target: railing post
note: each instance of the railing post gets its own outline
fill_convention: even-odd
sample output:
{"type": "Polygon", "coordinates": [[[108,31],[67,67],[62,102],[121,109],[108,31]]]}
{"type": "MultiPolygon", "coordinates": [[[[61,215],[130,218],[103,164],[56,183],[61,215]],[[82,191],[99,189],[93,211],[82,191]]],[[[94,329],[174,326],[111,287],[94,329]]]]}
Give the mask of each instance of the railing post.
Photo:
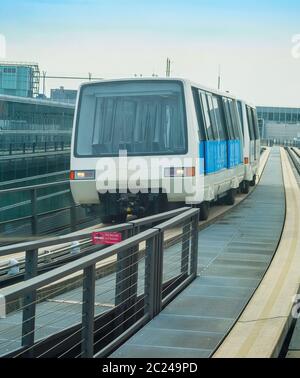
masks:
{"type": "Polygon", "coordinates": [[[156,315],[161,311],[162,307],[162,302],[163,270],[163,259],[164,249],[163,245],[164,239],[164,231],[160,231],[157,238],[156,249],[156,281],[155,307],[154,310],[155,311],[154,315],[156,315]]]}
{"type": "Polygon", "coordinates": [[[188,274],[189,258],[190,235],[191,224],[189,220],[183,225],[182,245],[181,258],[181,273],[186,274],[188,274]]]}
{"type": "Polygon", "coordinates": [[[23,154],[25,154],[26,150],[26,144],[24,141],[23,146],[23,154]]]}
{"type": "MultiPolygon", "coordinates": [[[[34,345],[35,324],[36,302],[37,297],[35,289],[24,297],[23,309],[22,330],[22,346],[29,348],[34,345]]],[[[35,277],[37,275],[38,267],[38,250],[27,250],[25,258],[25,280],[35,277]]],[[[32,348],[26,352],[26,357],[33,357],[33,352],[32,348]]]]}
{"type": "Polygon", "coordinates": [[[9,146],[9,155],[12,155],[12,143],[10,143],[9,146]]]}
{"type": "Polygon", "coordinates": [[[37,191],[36,189],[32,189],[31,192],[31,215],[32,215],[31,219],[31,223],[32,235],[37,235],[38,231],[38,224],[37,205],[37,191]]]}
{"type": "Polygon", "coordinates": [[[151,320],[155,315],[155,307],[157,287],[156,288],[157,283],[156,276],[156,249],[155,251],[156,241],[157,237],[155,236],[146,241],[145,262],[145,286],[144,290],[145,294],[145,310],[151,320]]]}
{"type": "Polygon", "coordinates": [[[95,265],[91,265],[84,269],[83,292],[82,318],[82,342],[81,346],[82,358],[92,358],[94,353],[94,316],[95,294],[95,265]]]}
{"type": "MultiPolygon", "coordinates": [[[[117,253],[116,276],[115,301],[115,306],[120,306],[120,310],[123,315],[119,316],[115,323],[116,335],[122,332],[124,327],[125,315],[125,311],[135,303],[137,294],[138,263],[133,254],[135,250],[135,247],[125,250],[121,251],[117,253]]],[[[123,232],[123,239],[128,238],[132,236],[133,229],[130,229],[123,232]]],[[[135,306],[133,306],[133,311],[135,311],[135,306]]]]}
{"type": "Polygon", "coordinates": [[[198,227],[198,222],[199,216],[198,212],[193,216],[192,220],[191,239],[191,258],[190,269],[190,273],[196,277],[197,276],[198,268],[198,236],[199,232],[198,227]]]}
{"type": "MultiPolygon", "coordinates": [[[[135,273],[132,270],[132,255],[133,249],[129,247],[129,249],[121,251],[117,253],[116,277],[115,306],[122,304],[131,296],[131,283],[132,279],[131,275],[135,273]]],[[[125,239],[132,236],[132,230],[126,230],[123,234],[123,238],[125,239]]]]}
{"type": "Polygon", "coordinates": [[[74,232],[77,230],[77,216],[76,205],[74,201],[73,200],[70,209],[70,219],[71,231],[74,232]]]}

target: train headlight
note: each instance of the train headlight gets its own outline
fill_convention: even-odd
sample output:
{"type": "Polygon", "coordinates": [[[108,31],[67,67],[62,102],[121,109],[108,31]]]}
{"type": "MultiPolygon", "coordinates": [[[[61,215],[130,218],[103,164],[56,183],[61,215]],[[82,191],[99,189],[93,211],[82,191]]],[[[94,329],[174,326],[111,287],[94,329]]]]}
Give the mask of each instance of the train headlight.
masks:
{"type": "Polygon", "coordinates": [[[70,180],[91,180],[95,179],[95,171],[93,170],[83,170],[81,171],[70,171],[70,175],[69,176],[70,180]]]}
{"type": "Polygon", "coordinates": [[[164,171],[164,176],[167,177],[191,177],[195,176],[195,167],[172,167],[168,168],[165,168],[164,171]]]}

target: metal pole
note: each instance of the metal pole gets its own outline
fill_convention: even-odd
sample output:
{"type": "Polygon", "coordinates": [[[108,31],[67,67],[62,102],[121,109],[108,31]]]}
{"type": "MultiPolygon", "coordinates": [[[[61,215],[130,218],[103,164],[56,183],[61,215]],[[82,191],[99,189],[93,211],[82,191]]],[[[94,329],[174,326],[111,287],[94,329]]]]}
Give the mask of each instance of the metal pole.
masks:
{"type": "Polygon", "coordinates": [[[46,72],[47,71],[43,71],[42,73],[43,77],[43,94],[45,97],[45,90],[46,90],[45,86],[46,72]]]}
{"type": "Polygon", "coordinates": [[[221,80],[221,67],[219,63],[218,70],[218,90],[220,90],[221,80]]]}
{"type": "Polygon", "coordinates": [[[29,192],[31,192],[31,215],[32,215],[31,219],[31,223],[32,235],[37,235],[38,231],[38,224],[37,205],[37,190],[35,189],[33,189],[29,192]]]}
{"type": "Polygon", "coordinates": [[[198,228],[198,223],[199,215],[197,212],[197,214],[193,216],[192,223],[191,242],[191,258],[190,271],[192,275],[197,276],[198,268],[198,237],[199,233],[198,228]]]}
{"type": "Polygon", "coordinates": [[[71,230],[72,232],[76,231],[77,227],[77,216],[76,205],[74,201],[73,200],[70,209],[70,220],[71,230]]]}
{"type": "MultiPolygon", "coordinates": [[[[27,348],[33,346],[34,342],[35,319],[36,307],[36,298],[37,300],[36,290],[34,290],[26,295],[25,295],[24,299],[22,319],[22,346],[27,348]]],[[[25,280],[31,279],[37,275],[38,269],[38,250],[30,250],[26,251],[25,262],[25,280]]],[[[25,353],[27,357],[33,357],[33,349],[31,349],[25,353]]]]}
{"type": "MultiPolygon", "coordinates": [[[[132,254],[134,249],[130,248],[128,250],[117,252],[116,278],[115,295],[115,306],[120,306],[119,311],[123,314],[114,322],[115,324],[116,336],[123,332],[125,326],[124,322],[127,308],[131,307],[136,299],[137,291],[137,268],[138,264],[133,264],[133,258],[132,254]]],[[[123,233],[123,239],[125,239],[132,236],[132,230],[125,230],[123,233]]]]}
{"type": "Polygon", "coordinates": [[[164,231],[160,231],[160,232],[157,238],[156,257],[155,255],[156,261],[155,263],[156,267],[156,275],[155,279],[157,284],[156,289],[156,295],[155,293],[156,298],[154,311],[155,311],[154,315],[156,315],[161,311],[162,305],[162,297],[163,275],[163,254],[164,250],[163,245],[164,235],[164,231]]]}
{"type": "Polygon", "coordinates": [[[155,275],[156,269],[155,249],[156,241],[157,237],[153,237],[146,241],[145,264],[145,283],[144,281],[145,289],[144,288],[145,296],[145,312],[149,315],[149,319],[152,319],[155,315],[155,311],[154,311],[156,299],[155,301],[155,294],[157,291],[156,285],[158,281],[155,279],[156,273],[155,275]]]}
{"type": "Polygon", "coordinates": [[[84,269],[83,292],[82,320],[82,345],[81,343],[82,358],[92,358],[94,351],[93,344],[94,346],[94,315],[95,293],[95,265],[92,265],[84,269]]]}
{"type": "Polygon", "coordinates": [[[115,301],[115,305],[117,306],[122,303],[124,304],[131,295],[132,291],[130,287],[132,283],[131,275],[135,273],[136,268],[132,269],[132,254],[133,248],[128,249],[117,253],[117,261],[116,280],[115,301]]]}

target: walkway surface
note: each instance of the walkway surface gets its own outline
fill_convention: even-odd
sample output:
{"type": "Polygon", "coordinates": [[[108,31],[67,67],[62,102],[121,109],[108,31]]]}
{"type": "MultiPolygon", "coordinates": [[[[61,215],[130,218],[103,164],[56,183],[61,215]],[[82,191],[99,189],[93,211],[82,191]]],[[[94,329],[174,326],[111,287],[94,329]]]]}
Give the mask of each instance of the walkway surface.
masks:
{"type": "Polygon", "coordinates": [[[285,198],[279,148],[273,148],[259,184],[249,197],[220,220],[199,233],[199,246],[198,277],[181,293],[157,316],[112,354],[111,357],[127,358],[146,357],[150,358],[167,357],[209,357],[227,334],[251,297],[266,271],[275,252],[284,223],[285,211],[285,198]]]}

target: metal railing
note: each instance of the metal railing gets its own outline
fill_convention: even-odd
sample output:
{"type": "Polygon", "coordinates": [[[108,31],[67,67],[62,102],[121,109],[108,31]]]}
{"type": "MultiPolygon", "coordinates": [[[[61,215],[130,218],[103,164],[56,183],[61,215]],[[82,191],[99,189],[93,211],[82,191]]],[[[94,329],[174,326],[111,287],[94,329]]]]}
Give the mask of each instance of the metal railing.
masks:
{"type": "MultiPolygon", "coordinates": [[[[61,229],[70,228],[71,231],[76,231],[78,225],[85,222],[91,221],[95,219],[95,215],[86,216],[86,210],[74,202],[71,195],[70,185],[68,180],[19,187],[0,190],[0,198],[5,198],[5,208],[1,208],[2,213],[9,211],[14,211],[22,209],[24,213],[31,214],[11,219],[6,219],[0,222],[0,230],[3,242],[5,236],[9,235],[9,229],[14,229],[14,234],[13,239],[16,238],[16,229],[21,228],[26,228],[23,235],[21,230],[17,231],[19,239],[23,239],[29,235],[34,236],[57,231],[61,229]],[[57,207],[56,209],[45,211],[45,209],[39,212],[38,205],[54,199],[60,202],[68,203],[69,205],[57,207]],[[15,197],[11,197],[9,205],[7,196],[22,193],[22,199],[19,198],[17,203],[15,197]],[[49,221],[49,217],[59,215],[61,220],[56,219],[53,225],[49,221]]],[[[9,243],[9,237],[7,239],[9,243]]]]}
{"type": "Polygon", "coordinates": [[[295,148],[291,148],[285,147],[286,150],[295,168],[299,175],[300,175],[300,155],[296,149],[295,148]]]}
{"type": "MultiPolygon", "coordinates": [[[[7,264],[0,269],[6,271],[2,273],[6,286],[6,280],[8,284],[17,282],[20,275],[25,278],[32,277],[31,271],[37,275],[39,268],[42,268],[42,272],[50,269],[57,266],[58,262],[62,263],[77,259],[83,254],[94,252],[95,248],[92,246],[91,235],[91,231],[78,231],[78,232],[67,235],[48,238],[0,247],[0,256],[8,258],[7,264]],[[8,276],[10,267],[8,265],[10,256],[22,253],[25,258],[19,256],[17,265],[20,271],[13,276],[8,276]],[[78,242],[82,242],[79,247],[80,252],[72,255],[72,242],[78,242]],[[51,253],[39,253],[40,249],[48,248],[53,246],[57,248],[51,253]],[[62,256],[62,260],[58,261],[59,256],[62,256]],[[55,264],[52,264],[52,256],[55,264]]],[[[102,232],[106,231],[113,232],[130,230],[130,235],[134,235],[158,222],[171,218],[189,209],[189,207],[184,207],[163,213],[128,222],[123,224],[100,228],[102,232]]],[[[124,233],[122,238],[127,237],[127,233],[124,233]]]]}
{"type": "Polygon", "coordinates": [[[0,144],[0,156],[20,155],[29,154],[60,151],[64,151],[68,152],[70,149],[70,142],[67,143],[63,141],[48,141],[44,142],[24,142],[16,143],[0,144]]]}
{"type": "MultiPolygon", "coordinates": [[[[0,342],[0,354],[11,356],[54,357],[103,357],[108,355],[156,315],[184,288],[197,276],[198,245],[198,225],[199,209],[189,208],[183,208],[109,228],[110,231],[122,230],[125,240],[46,273],[34,278],[36,272],[33,268],[36,264],[37,248],[74,240],[81,240],[89,237],[86,233],[33,242],[7,248],[9,253],[15,253],[25,249],[28,256],[27,263],[32,265],[27,272],[27,281],[9,287],[0,291],[7,313],[16,301],[23,302],[17,313],[22,313],[22,319],[14,313],[8,313],[11,325],[14,319],[20,319],[19,347],[16,347],[16,336],[10,350],[9,345],[12,341],[11,331],[6,328],[2,331],[0,319],[0,340],[4,340],[2,347],[0,342]],[[134,234],[143,226],[159,222],[164,219],[170,219],[147,230],[134,234]],[[114,268],[110,274],[103,275],[102,267],[109,263],[113,264],[114,268]],[[57,330],[53,334],[52,326],[57,330]],[[42,317],[47,317],[43,323],[42,317]]],[[[15,324],[12,329],[17,329],[15,324]]]]}
{"type": "Polygon", "coordinates": [[[276,145],[286,147],[300,147],[300,140],[295,140],[289,139],[289,140],[281,138],[273,138],[275,139],[270,138],[268,139],[265,138],[261,139],[261,144],[266,146],[270,146],[271,147],[276,145]]]}

